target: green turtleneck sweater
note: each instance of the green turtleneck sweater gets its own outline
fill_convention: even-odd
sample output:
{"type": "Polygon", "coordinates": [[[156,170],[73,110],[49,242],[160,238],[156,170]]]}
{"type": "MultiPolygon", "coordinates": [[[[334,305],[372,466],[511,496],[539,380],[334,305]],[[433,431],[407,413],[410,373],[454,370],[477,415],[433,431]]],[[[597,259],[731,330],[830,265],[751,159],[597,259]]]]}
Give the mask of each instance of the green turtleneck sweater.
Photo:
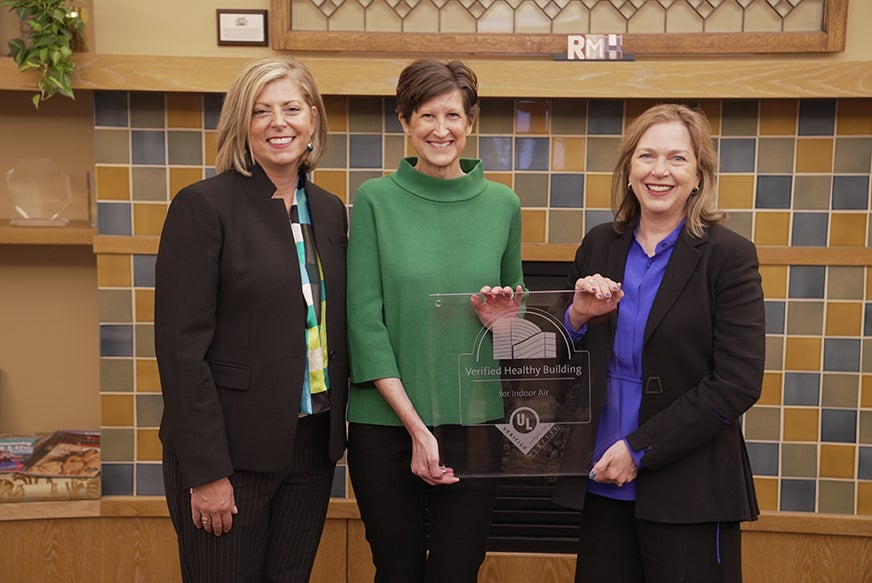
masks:
{"type": "MultiPolygon", "coordinates": [[[[508,187],[485,179],[481,160],[460,159],[464,176],[453,179],[434,178],[414,170],[416,158],[404,158],[395,174],[366,181],[357,191],[352,214],[348,254],[348,334],[352,382],[347,415],[350,422],[399,426],[401,422],[371,382],[378,378],[399,377],[418,414],[427,425],[461,423],[456,360],[445,363],[431,355],[459,355],[473,351],[472,341],[481,327],[471,307],[465,310],[469,295],[486,285],[522,286],[520,200],[508,187]],[[462,309],[453,311],[447,320],[443,311],[435,311],[429,294],[464,293],[468,297],[455,300],[462,309]]],[[[503,405],[497,392],[471,411],[465,408],[464,423],[501,418],[503,405]]]]}

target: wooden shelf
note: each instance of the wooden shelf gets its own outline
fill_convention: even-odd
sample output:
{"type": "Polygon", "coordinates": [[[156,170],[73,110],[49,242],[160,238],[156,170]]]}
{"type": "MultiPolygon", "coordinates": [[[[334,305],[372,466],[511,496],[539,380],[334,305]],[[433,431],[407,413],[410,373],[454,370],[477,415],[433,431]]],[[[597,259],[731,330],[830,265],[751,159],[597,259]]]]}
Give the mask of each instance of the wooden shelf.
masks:
{"type": "Polygon", "coordinates": [[[0,244],[60,245],[84,245],[91,246],[97,230],[84,221],[72,221],[68,227],[22,227],[10,225],[5,219],[0,226],[0,244]]]}
{"type": "MultiPolygon", "coordinates": [[[[465,60],[479,75],[482,97],[523,97],[641,99],[835,98],[872,97],[872,61],[838,61],[822,57],[758,60],[724,59],[642,60],[630,62],[555,61],[541,58],[470,58],[465,60]]],[[[80,69],[74,74],[74,88],[78,90],[107,90],[223,93],[247,58],[122,55],[80,53],[74,57],[80,69]]],[[[324,95],[393,96],[398,74],[410,60],[408,56],[390,57],[340,54],[332,56],[296,55],[309,66],[324,95]]],[[[34,91],[35,73],[19,74],[11,57],[0,58],[0,90],[34,91]]]]}

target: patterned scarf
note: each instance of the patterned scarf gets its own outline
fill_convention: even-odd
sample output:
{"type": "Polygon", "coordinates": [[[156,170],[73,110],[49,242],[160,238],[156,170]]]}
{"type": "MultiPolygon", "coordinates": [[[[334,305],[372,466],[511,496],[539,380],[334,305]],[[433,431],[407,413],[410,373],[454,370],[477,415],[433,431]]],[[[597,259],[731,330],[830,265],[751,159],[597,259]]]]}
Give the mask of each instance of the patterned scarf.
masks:
{"type": "Polygon", "coordinates": [[[303,296],[306,302],[307,313],[306,332],[307,362],[301,399],[300,412],[304,414],[321,413],[329,408],[327,360],[326,297],[323,269],[316,249],[305,189],[305,178],[301,175],[296,191],[295,202],[291,209],[291,224],[300,268],[303,296]]]}

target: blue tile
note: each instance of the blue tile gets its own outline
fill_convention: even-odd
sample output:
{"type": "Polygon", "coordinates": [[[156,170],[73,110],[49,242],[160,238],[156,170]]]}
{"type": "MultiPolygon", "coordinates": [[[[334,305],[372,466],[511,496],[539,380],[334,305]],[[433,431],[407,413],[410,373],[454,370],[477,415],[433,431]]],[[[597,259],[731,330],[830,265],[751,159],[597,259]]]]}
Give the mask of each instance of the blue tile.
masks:
{"type": "Polygon", "coordinates": [[[864,306],[864,322],[863,335],[869,337],[867,336],[872,336],[872,303],[867,302],[864,306]]]}
{"type": "Polygon", "coordinates": [[[763,209],[791,209],[792,176],[758,176],[757,181],[756,208],[763,209]]]}
{"type": "Polygon", "coordinates": [[[614,212],[607,210],[587,210],[585,213],[585,218],[584,222],[585,228],[585,235],[591,229],[599,224],[610,223],[614,220],[614,212]]]}
{"type": "Polygon", "coordinates": [[[821,442],[856,443],[857,411],[844,409],[823,409],[821,412],[821,442]]]}
{"type": "Polygon", "coordinates": [[[519,171],[525,171],[534,170],[545,171],[549,169],[550,159],[550,139],[542,137],[531,138],[526,137],[515,139],[515,169],[519,171]]]}
{"type": "Polygon", "coordinates": [[[479,156],[483,163],[484,170],[489,171],[511,171],[513,162],[512,147],[513,143],[511,137],[498,137],[494,136],[486,137],[482,136],[478,138],[478,146],[479,156]]]}
{"type": "Polygon", "coordinates": [[[133,283],[135,287],[155,287],[155,267],[156,255],[133,255],[133,283]]]}
{"type": "Polygon", "coordinates": [[[791,266],[789,271],[788,298],[823,299],[826,270],[825,266],[791,266]]]}
{"type": "Polygon", "coordinates": [[[721,172],[727,173],[738,172],[754,172],[755,168],[756,154],[756,140],[752,138],[722,138],[720,141],[720,166],[721,172]]]}
{"type": "Polygon", "coordinates": [[[136,463],[136,495],[147,496],[162,496],[165,494],[162,468],[162,463],[136,463]]]}
{"type": "Polygon", "coordinates": [[[384,129],[385,133],[403,133],[404,131],[402,125],[399,120],[396,110],[397,104],[397,100],[394,98],[386,98],[384,101],[384,111],[383,115],[384,119],[384,129]]]}
{"type": "Polygon", "coordinates": [[[859,339],[835,338],[824,338],[824,356],[823,371],[860,372],[860,366],[861,344],[859,339]]]}
{"type": "Polygon", "coordinates": [[[779,460],[779,444],[775,443],[751,442],[750,441],[746,444],[753,475],[778,476],[779,460]]]}
{"type": "Polygon", "coordinates": [[[101,466],[101,486],[103,495],[134,495],[133,480],[133,464],[122,464],[108,463],[104,461],[101,466]]]}
{"type": "Polygon", "coordinates": [[[828,213],[797,212],[793,214],[791,242],[793,246],[827,246],[828,237],[829,217],[828,213]]]}
{"type": "Polygon", "coordinates": [[[623,110],[624,104],[623,100],[590,100],[588,106],[588,133],[592,135],[621,135],[623,132],[623,110]]]}
{"type": "Polygon", "coordinates": [[[166,165],[165,131],[155,130],[131,130],[131,158],[133,164],[166,165]]]}
{"type": "Polygon", "coordinates": [[[550,206],[560,208],[582,208],[584,203],[584,174],[551,174],[550,181],[550,206]]]}
{"type": "Polygon", "coordinates": [[[830,136],[834,134],[835,126],[836,100],[801,100],[799,106],[799,111],[798,134],[802,136],[830,136]]]}
{"type": "Polygon", "coordinates": [[[107,357],[116,356],[127,357],[133,356],[133,326],[125,324],[103,324],[99,326],[100,344],[100,357],[107,357]]]}
{"type": "Polygon", "coordinates": [[[833,176],[833,201],[832,206],[833,210],[869,210],[869,202],[870,180],[869,176],[833,176]]]}
{"type": "Polygon", "coordinates": [[[99,235],[132,235],[132,226],[131,207],[130,203],[101,202],[97,204],[98,210],[97,230],[99,235]]]}
{"type": "Polygon", "coordinates": [[[349,136],[349,168],[382,168],[382,135],[378,134],[354,134],[349,136]]]}
{"type": "Polygon", "coordinates": [[[858,479],[872,480],[872,447],[860,447],[859,450],[858,479]]]}
{"type": "Polygon", "coordinates": [[[217,173],[214,167],[206,167],[204,170],[204,178],[208,178],[213,177],[218,174],[217,173]]]}
{"type": "Polygon", "coordinates": [[[333,497],[343,498],[347,496],[345,475],[346,473],[346,467],[342,465],[337,465],[334,469],[334,475],[331,487],[331,492],[330,496],[333,497]]]}
{"type": "Polygon", "coordinates": [[[785,373],[783,403],[785,405],[810,406],[815,406],[819,405],[820,397],[820,373],[785,373]]]}
{"type": "Polygon", "coordinates": [[[768,334],[785,334],[785,301],[767,300],[764,302],[765,310],[765,332],[768,334]]]}
{"type": "Polygon", "coordinates": [[[187,130],[181,131],[175,130],[168,132],[167,136],[168,146],[168,163],[171,165],[189,165],[198,166],[203,164],[203,133],[200,131],[191,131],[187,130]]]}
{"type": "Polygon", "coordinates": [[[217,128],[225,94],[206,94],[203,96],[204,118],[204,128],[208,130],[213,130],[217,128]]]}
{"type": "Polygon", "coordinates": [[[127,102],[128,96],[126,92],[105,92],[99,91],[94,93],[94,120],[95,126],[128,127],[128,115],[127,102]]]}
{"type": "Polygon", "coordinates": [[[781,479],[780,506],[779,510],[784,511],[815,512],[816,485],[815,480],[781,479]]]}

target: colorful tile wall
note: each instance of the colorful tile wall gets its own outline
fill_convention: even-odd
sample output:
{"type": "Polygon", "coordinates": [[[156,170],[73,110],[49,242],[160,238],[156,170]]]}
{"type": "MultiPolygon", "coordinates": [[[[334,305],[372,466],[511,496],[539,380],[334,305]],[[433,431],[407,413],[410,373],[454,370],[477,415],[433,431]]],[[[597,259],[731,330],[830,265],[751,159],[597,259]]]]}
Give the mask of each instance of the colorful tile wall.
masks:
{"type": "MultiPolygon", "coordinates": [[[[763,265],[761,271],[766,299],[767,367],[761,400],[743,419],[761,507],[770,510],[872,515],[872,268],[865,266],[763,265]]],[[[721,160],[720,203],[730,214],[728,225],[760,245],[864,247],[870,244],[870,184],[872,180],[872,99],[815,100],[705,100],[695,103],[708,114],[721,160]]],[[[515,99],[487,98],[469,140],[466,155],[482,158],[488,177],[512,187],[522,200],[524,241],[576,245],[591,226],[611,220],[609,193],[611,173],[623,128],[654,100],[515,99]]],[[[221,95],[97,92],[94,97],[96,184],[100,235],[158,235],[170,200],[181,187],[214,173],[215,131],[221,104],[221,95]]],[[[100,305],[101,391],[104,455],[104,491],[108,494],[161,494],[158,431],[161,407],[160,390],[153,350],[153,255],[98,255],[100,305]]],[[[393,98],[325,96],[330,144],[313,179],[353,205],[355,190],[365,180],[394,170],[400,156],[413,154],[396,118],[393,98]]],[[[339,464],[333,494],[342,497],[349,491],[344,465],[339,464]]]]}

